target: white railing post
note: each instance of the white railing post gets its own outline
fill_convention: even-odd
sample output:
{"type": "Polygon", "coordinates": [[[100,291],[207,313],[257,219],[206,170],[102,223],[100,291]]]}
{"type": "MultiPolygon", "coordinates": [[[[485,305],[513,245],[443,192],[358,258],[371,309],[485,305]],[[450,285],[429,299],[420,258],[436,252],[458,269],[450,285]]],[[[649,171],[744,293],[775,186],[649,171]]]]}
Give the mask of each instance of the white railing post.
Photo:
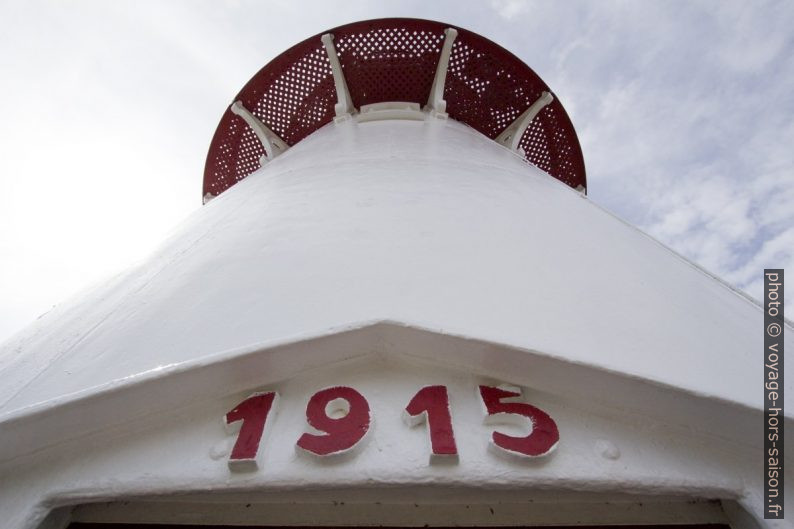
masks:
{"type": "Polygon", "coordinates": [[[321,38],[330,62],[337,95],[337,102],[335,105],[335,121],[341,121],[347,119],[355,112],[355,108],[353,104],[335,48],[332,34],[323,34],[321,38]]]}
{"type": "Polygon", "coordinates": [[[442,118],[446,118],[446,102],[444,98],[445,81],[448,69],[448,65],[452,47],[458,33],[456,29],[452,28],[448,28],[444,30],[445,38],[437,66],[435,76],[433,81],[425,110],[429,111],[434,116],[442,118]]]}
{"type": "Polygon", "coordinates": [[[259,159],[260,166],[262,166],[268,161],[273,159],[285,151],[289,149],[289,146],[249,111],[243,105],[241,101],[236,101],[231,105],[230,110],[236,115],[242,118],[253,131],[256,135],[265,149],[266,155],[259,159]]]}
{"type": "Polygon", "coordinates": [[[542,109],[553,101],[554,97],[548,92],[544,91],[538,99],[498,136],[494,140],[514,151],[519,152],[519,143],[524,133],[532,121],[542,109]]]}

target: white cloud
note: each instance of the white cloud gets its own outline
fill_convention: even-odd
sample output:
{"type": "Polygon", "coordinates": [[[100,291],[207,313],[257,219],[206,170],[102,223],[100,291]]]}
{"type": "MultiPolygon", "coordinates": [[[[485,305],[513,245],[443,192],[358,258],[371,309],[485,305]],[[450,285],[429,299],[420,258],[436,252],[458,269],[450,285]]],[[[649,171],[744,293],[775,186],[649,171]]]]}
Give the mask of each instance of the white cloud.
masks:
{"type": "Polygon", "coordinates": [[[511,20],[518,15],[527,11],[529,7],[527,0],[491,0],[491,6],[498,14],[498,15],[507,20],[511,20]]]}

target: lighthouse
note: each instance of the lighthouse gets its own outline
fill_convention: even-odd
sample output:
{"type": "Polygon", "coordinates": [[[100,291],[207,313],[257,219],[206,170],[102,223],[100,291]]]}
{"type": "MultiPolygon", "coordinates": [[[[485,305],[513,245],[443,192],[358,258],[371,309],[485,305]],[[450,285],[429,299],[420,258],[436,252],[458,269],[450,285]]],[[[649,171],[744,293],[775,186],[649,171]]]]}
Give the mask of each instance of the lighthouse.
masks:
{"type": "MultiPolygon", "coordinates": [[[[142,527],[529,527],[569,526],[788,527],[791,522],[764,518],[762,306],[588,200],[584,158],[571,120],[553,90],[516,56],[485,37],[449,24],[417,19],[380,19],[336,27],[298,43],[267,64],[228,102],[209,148],[200,198],[204,204],[143,262],[80,297],[60,305],[0,347],[0,511],[4,528],[19,529],[142,527]]],[[[786,323],[782,335],[792,344],[792,328],[786,323]]],[[[778,420],[791,431],[790,413],[778,420]]],[[[781,457],[779,481],[787,474],[781,457]]]]}

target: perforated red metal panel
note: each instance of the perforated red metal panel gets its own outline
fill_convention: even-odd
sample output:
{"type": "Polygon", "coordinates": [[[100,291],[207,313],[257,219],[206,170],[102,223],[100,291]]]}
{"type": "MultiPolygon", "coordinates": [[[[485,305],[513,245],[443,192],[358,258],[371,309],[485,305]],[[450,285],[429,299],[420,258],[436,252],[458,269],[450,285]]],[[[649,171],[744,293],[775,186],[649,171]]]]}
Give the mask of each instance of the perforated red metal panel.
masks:
{"type": "MultiPolygon", "coordinates": [[[[363,105],[391,101],[415,102],[424,105],[427,101],[444,39],[444,29],[456,26],[431,21],[414,19],[380,19],[346,25],[322,33],[331,33],[354,105],[358,108],[363,105]]],[[[460,28],[451,52],[444,93],[449,116],[470,126],[493,140],[549,88],[531,69],[508,51],[487,39],[460,28]]],[[[293,145],[333,119],[336,96],[331,68],[319,34],[290,48],[259,71],[235,98],[289,145],[293,145]]],[[[585,168],[580,146],[572,124],[557,97],[534,118],[520,142],[528,161],[572,187],[586,186],[585,168]]],[[[264,150],[256,136],[243,121],[227,108],[219,124],[210,147],[205,168],[203,193],[216,196],[257,169],[264,150]]]]}

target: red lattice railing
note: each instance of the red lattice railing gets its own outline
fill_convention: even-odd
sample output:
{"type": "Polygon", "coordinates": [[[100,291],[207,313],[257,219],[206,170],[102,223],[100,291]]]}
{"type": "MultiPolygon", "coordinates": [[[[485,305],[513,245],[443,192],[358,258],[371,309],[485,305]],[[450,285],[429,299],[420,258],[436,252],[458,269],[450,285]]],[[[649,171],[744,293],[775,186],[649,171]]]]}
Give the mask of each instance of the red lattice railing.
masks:
{"type": "MultiPolygon", "coordinates": [[[[472,32],[443,23],[414,19],[380,19],[345,25],[322,33],[333,33],[335,45],[353,103],[359,109],[362,105],[392,101],[414,102],[424,106],[428,99],[446,28],[454,27],[459,31],[451,51],[444,92],[448,116],[472,127],[491,139],[495,138],[549,88],[528,66],[502,47],[472,32]]],[[[333,119],[336,93],[330,64],[320,36],[316,35],[292,47],[265,66],[249,81],[235,98],[291,147],[333,119]]],[[[528,161],[570,186],[586,188],[586,174],[581,149],[572,123],[557,97],[542,109],[527,129],[519,143],[528,161]]],[[[214,135],[205,166],[203,194],[218,195],[259,168],[259,160],[265,151],[256,136],[242,120],[227,108],[214,135]]]]}

